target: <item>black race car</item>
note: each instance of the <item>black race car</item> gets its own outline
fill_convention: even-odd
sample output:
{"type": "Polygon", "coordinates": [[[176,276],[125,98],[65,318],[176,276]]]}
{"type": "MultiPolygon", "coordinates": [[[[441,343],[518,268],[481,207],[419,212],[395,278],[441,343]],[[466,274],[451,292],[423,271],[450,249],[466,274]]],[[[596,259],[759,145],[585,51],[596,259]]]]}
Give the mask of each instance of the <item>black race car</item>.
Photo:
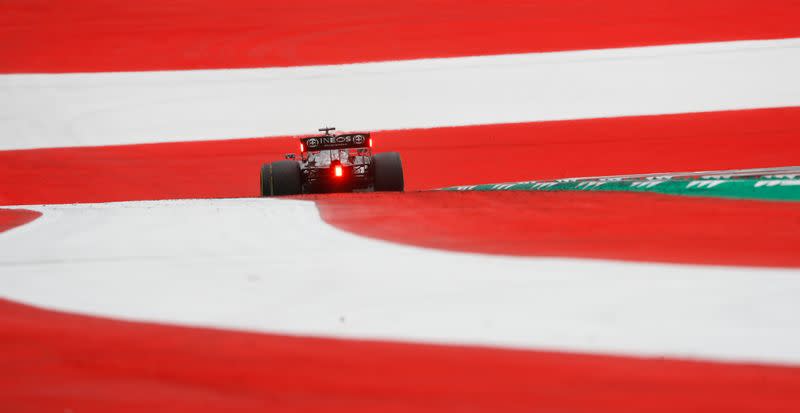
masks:
{"type": "Polygon", "coordinates": [[[400,156],[397,152],[372,153],[373,141],[369,133],[357,133],[337,134],[333,132],[336,128],[322,128],[323,135],[300,138],[300,160],[296,160],[296,154],[287,154],[284,160],[264,164],[261,169],[261,196],[270,196],[340,192],[369,191],[403,191],[404,187],[403,171],[400,156]]]}

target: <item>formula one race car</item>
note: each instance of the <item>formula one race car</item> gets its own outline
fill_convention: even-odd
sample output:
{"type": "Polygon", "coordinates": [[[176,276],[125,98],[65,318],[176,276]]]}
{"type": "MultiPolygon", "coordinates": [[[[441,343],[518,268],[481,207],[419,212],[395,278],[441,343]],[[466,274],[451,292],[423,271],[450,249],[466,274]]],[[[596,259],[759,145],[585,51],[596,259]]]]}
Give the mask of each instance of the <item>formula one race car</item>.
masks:
{"type": "Polygon", "coordinates": [[[284,160],[264,164],[261,169],[261,196],[272,196],[317,193],[367,191],[403,191],[404,187],[403,171],[399,153],[393,152],[372,154],[373,141],[369,133],[357,133],[337,134],[332,132],[336,128],[322,128],[323,135],[304,138],[300,138],[300,160],[296,160],[296,154],[287,154],[284,160]]]}

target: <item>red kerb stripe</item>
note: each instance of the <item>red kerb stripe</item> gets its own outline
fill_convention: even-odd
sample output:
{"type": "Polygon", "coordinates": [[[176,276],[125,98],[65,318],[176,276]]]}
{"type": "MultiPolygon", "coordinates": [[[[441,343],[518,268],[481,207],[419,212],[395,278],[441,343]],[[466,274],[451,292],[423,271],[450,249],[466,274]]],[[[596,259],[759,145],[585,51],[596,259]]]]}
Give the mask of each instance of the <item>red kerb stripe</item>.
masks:
{"type": "Polygon", "coordinates": [[[141,0],[133,2],[110,0],[54,1],[12,0],[0,3],[0,72],[83,72],[295,66],[425,58],[607,48],[738,40],[800,37],[800,3],[787,0],[740,1],[708,0],[676,0],[664,2],[629,0],[577,1],[550,0],[540,1],[428,1],[300,0],[288,2],[253,0],[141,0]]]}
{"type": "MultiPolygon", "coordinates": [[[[615,174],[784,166],[797,164],[800,151],[800,108],[772,109],[495,125],[389,131],[378,131],[373,134],[376,152],[399,151],[403,160],[408,191],[456,185],[615,174]]],[[[250,197],[259,195],[259,171],[262,163],[281,159],[284,153],[298,151],[297,141],[291,137],[99,147],[0,151],[0,205],[115,201],[186,198],[250,197]]]]}
{"type": "Polygon", "coordinates": [[[0,375],[0,405],[4,411],[49,412],[222,412],[286,412],[307,411],[330,412],[546,412],[561,411],[602,413],[702,411],[707,412],[792,412],[800,409],[800,369],[787,367],[603,356],[480,348],[295,337],[133,323],[51,312],[0,300],[0,351],[4,373],[0,375]]]}

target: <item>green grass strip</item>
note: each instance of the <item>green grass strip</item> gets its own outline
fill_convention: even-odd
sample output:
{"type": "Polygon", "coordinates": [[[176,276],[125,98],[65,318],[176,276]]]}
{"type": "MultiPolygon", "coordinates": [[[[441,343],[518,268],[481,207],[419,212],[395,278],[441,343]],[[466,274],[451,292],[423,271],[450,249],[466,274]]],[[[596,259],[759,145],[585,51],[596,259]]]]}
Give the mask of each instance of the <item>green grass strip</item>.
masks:
{"type": "Polygon", "coordinates": [[[442,190],[457,191],[486,191],[507,190],[530,191],[606,191],[645,192],[675,195],[714,197],[742,199],[772,200],[785,201],[800,201],[800,179],[736,178],[728,179],[648,179],[626,180],[581,180],[537,181],[495,184],[460,186],[446,188],[442,190]]]}

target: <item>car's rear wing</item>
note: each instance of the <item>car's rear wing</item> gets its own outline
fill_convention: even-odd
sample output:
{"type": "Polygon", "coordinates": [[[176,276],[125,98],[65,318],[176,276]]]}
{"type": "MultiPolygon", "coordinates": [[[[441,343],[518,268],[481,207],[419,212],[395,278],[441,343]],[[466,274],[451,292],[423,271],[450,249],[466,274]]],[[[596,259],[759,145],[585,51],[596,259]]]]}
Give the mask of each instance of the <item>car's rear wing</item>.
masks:
{"type": "Polygon", "coordinates": [[[370,133],[350,133],[348,134],[315,136],[301,139],[301,148],[303,152],[333,149],[360,148],[372,146],[372,142],[370,137],[370,133]]]}

